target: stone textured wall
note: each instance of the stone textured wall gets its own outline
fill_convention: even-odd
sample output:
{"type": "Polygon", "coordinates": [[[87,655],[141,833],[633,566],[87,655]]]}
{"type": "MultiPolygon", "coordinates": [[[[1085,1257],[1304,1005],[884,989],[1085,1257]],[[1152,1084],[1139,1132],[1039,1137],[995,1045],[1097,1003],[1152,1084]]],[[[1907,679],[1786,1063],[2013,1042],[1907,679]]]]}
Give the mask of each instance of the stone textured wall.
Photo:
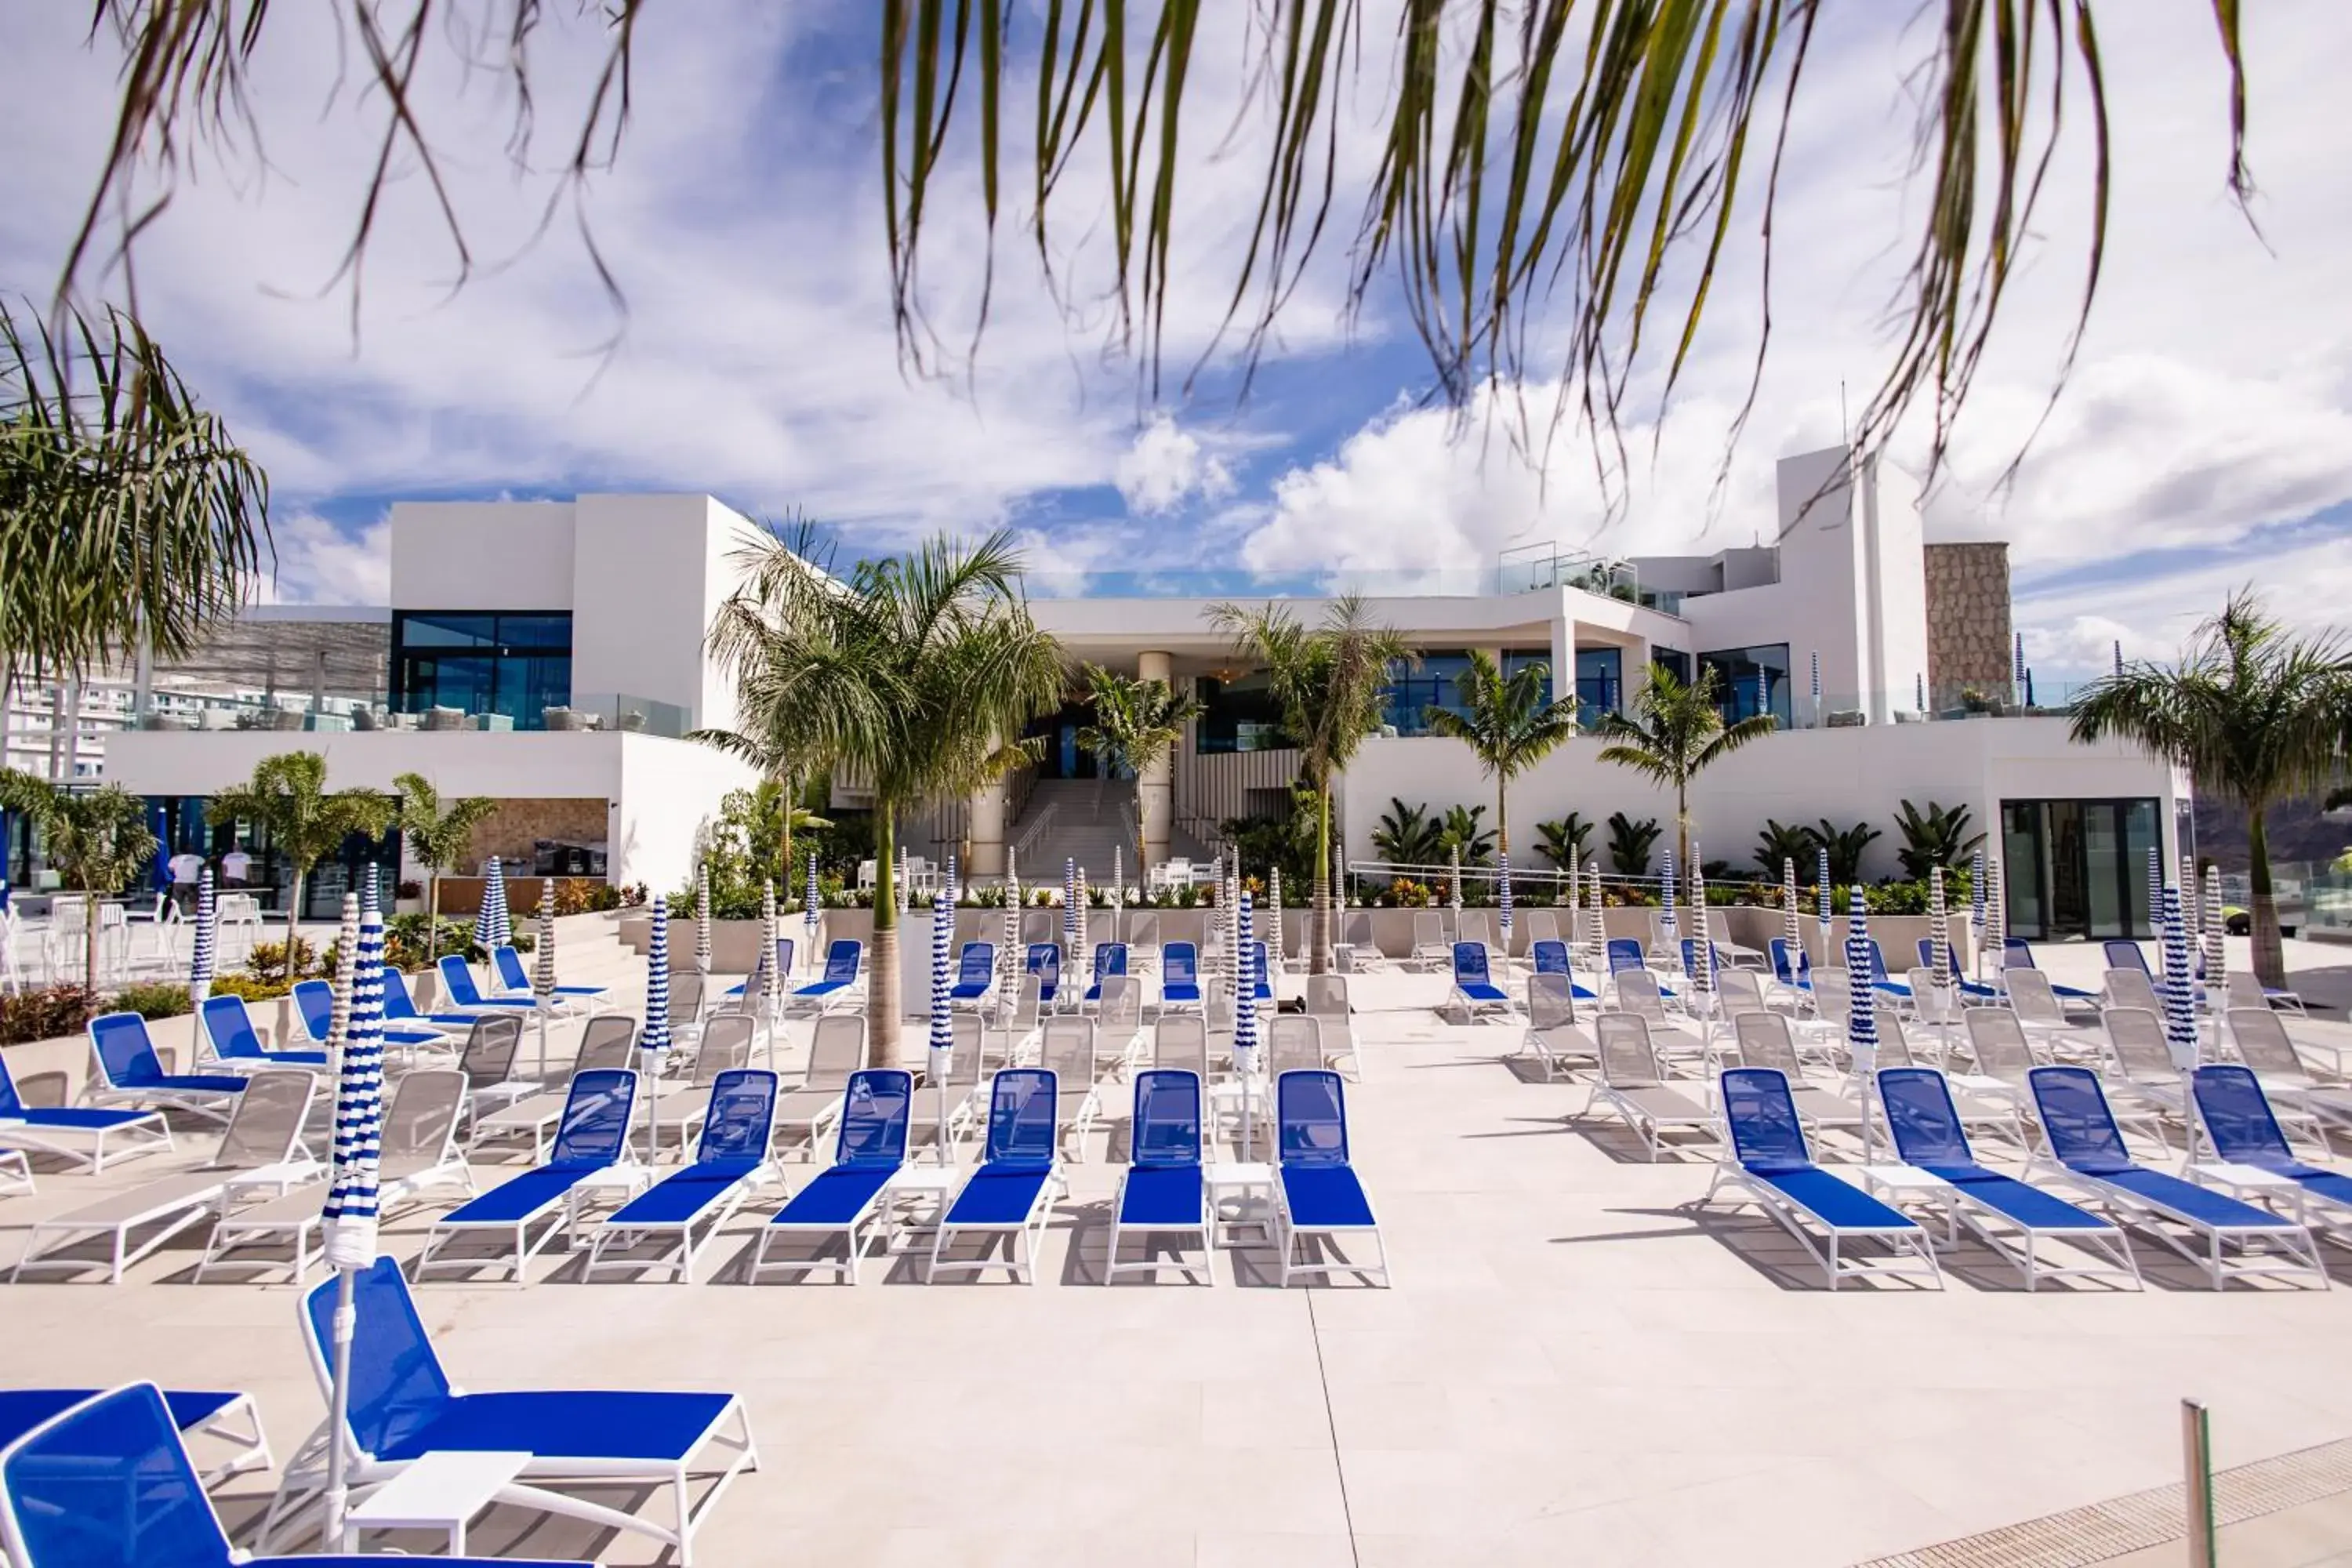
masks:
{"type": "Polygon", "coordinates": [[[1929,683],[1932,705],[1939,709],[1956,706],[1964,689],[1974,688],[1996,698],[2007,696],[2013,667],[2010,577],[2005,542],[1929,543],[1925,548],[1929,683]]]}
{"type": "Polygon", "coordinates": [[[477,866],[495,854],[509,868],[519,864],[526,872],[532,864],[534,841],[544,839],[576,844],[604,842],[608,833],[607,803],[604,797],[583,798],[519,798],[499,800],[497,809],[474,829],[470,844],[470,863],[477,866]]]}

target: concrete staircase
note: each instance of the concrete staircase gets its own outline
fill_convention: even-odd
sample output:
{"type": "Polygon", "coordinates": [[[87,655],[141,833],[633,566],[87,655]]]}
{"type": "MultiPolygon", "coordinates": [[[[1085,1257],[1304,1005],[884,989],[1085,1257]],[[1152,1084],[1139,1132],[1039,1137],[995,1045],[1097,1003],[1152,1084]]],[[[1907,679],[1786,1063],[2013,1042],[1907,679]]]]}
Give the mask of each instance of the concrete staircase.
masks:
{"type": "Polygon", "coordinates": [[[1059,881],[1066,861],[1073,858],[1084,868],[1091,884],[1106,884],[1112,875],[1115,851],[1122,857],[1124,872],[1131,883],[1142,879],[1131,827],[1134,819],[1135,786],[1132,781],[1045,780],[1035,784],[1019,819],[1011,827],[1007,840],[1019,848],[1016,868],[1025,885],[1059,881]]]}

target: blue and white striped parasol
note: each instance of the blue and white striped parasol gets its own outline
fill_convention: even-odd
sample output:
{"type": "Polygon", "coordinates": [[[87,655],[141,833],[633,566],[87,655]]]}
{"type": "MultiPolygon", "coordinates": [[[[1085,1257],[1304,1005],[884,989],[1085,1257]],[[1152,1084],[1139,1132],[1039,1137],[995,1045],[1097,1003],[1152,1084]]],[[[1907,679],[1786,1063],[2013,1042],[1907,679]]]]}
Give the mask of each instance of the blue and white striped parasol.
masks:
{"type": "Polygon", "coordinates": [[[1757,691],[1758,711],[1759,715],[1769,715],[1771,711],[1769,674],[1759,666],[1757,676],[1757,691]]]}
{"type": "Polygon", "coordinates": [[[1113,877],[1110,890],[1112,914],[1111,919],[1110,940],[1115,942],[1125,942],[1124,909],[1127,886],[1124,878],[1123,848],[1114,846],[1113,877]]]}
{"type": "MultiPolygon", "coordinates": [[[[1243,1082],[1242,1161],[1248,1163],[1252,1152],[1251,1105],[1254,1097],[1249,1085],[1257,1066],[1257,1021],[1254,978],[1247,965],[1235,964],[1233,1055],[1234,1070],[1243,1082]]],[[[1252,897],[1244,888],[1236,900],[1234,950],[1237,952],[1245,950],[1253,940],[1252,897]]]]}
{"type": "Polygon", "coordinates": [[[712,965],[711,900],[709,875],[707,861],[698,867],[695,916],[696,931],[694,959],[696,971],[707,978],[712,965]]]}
{"type": "Polygon", "coordinates": [[[952,852],[947,857],[944,892],[951,906],[961,901],[960,870],[958,856],[952,852]]]}
{"type": "Polygon", "coordinates": [[[1874,970],[1864,890],[1858,886],[1851,890],[1845,959],[1852,987],[1852,998],[1848,1012],[1847,1041],[1853,1071],[1862,1079],[1864,1089],[1864,1163],[1868,1163],[1872,1131],[1869,1098],[1874,1087],[1876,1040],[1874,994],[1870,981],[1874,970]]]}
{"type": "Polygon", "coordinates": [[[1972,854],[1971,866],[1971,930],[1980,938],[1984,928],[1987,904],[1986,857],[1980,848],[1972,854]]]}
{"type": "MultiPolygon", "coordinates": [[[[782,986],[782,977],[776,965],[780,936],[780,925],[774,888],[772,880],[763,880],[761,910],[761,948],[754,965],[755,976],[761,986],[760,994],[762,1013],[772,1012],[773,999],[782,986]]],[[[753,982],[747,980],[747,990],[753,982]]]]}
{"type": "Polygon", "coordinates": [[[2165,887],[2159,847],[2151,844],[2147,851],[2148,874],[2147,879],[2148,893],[2147,914],[2152,931],[2160,937],[2164,908],[2163,902],[2165,887]]]}
{"type": "Polygon", "coordinates": [[[1789,978],[1792,984],[1799,976],[1801,958],[1804,952],[1801,931],[1798,885],[1793,858],[1784,856],[1783,871],[1784,920],[1784,937],[1790,968],[1789,978]]]}
{"type": "Polygon", "coordinates": [[[803,961],[813,966],[818,962],[817,947],[819,942],[820,906],[818,867],[816,852],[813,848],[808,854],[804,887],[803,918],[806,939],[803,961]]]}
{"type": "Polygon", "coordinates": [[[1498,853],[1497,889],[1502,952],[1507,956],[1510,951],[1514,924],[1513,896],[1507,851],[1498,853]]]}
{"type": "Polygon", "coordinates": [[[541,1082],[546,1081],[546,1063],[550,1018],[554,1007],[558,986],[554,916],[555,883],[552,878],[545,879],[535,921],[535,951],[530,980],[538,1022],[538,1069],[541,1082]]]}
{"type": "Polygon", "coordinates": [[[2113,676],[2119,681],[2125,675],[2125,660],[2120,640],[2116,638],[2113,645],[2113,676]]]}
{"type": "Polygon", "coordinates": [[[2217,864],[2207,867],[2201,902],[2202,943],[2209,1011],[2218,1015],[2226,1007],[2226,977],[2223,916],[2221,910],[2221,876],[2217,864]]]}
{"type": "Polygon", "coordinates": [[[931,971],[928,1045],[927,1078],[937,1110],[934,1149],[938,1163],[948,1163],[947,1087],[951,1080],[954,1040],[950,1002],[954,918],[954,905],[944,890],[936,895],[932,910],[930,959],[931,971]]]}
{"type": "Polygon", "coordinates": [[[1819,722],[1822,701],[1822,694],[1820,656],[1816,649],[1811,655],[1810,693],[1815,722],[1819,722]]]}
{"type": "Polygon", "coordinates": [[[1833,917],[1829,857],[1825,846],[1817,848],[1817,913],[1825,956],[1828,952],[1833,917]]]}
{"type": "Polygon", "coordinates": [[[215,973],[218,919],[210,868],[201,871],[197,887],[197,900],[189,992],[192,1006],[198,1008],[208,996],[215,973]]]}
{"type": "Polygon", "coordinates": [[[1076,871],[1075,939],[1070,956],[1072,970],[1080,978],[1076,995],[1082,998],[1091,974],[1090,896],[1085,869],[1081,865],[1076,871]]]}
{"type": "Polygon", "coordinates": [[[346,894],[342,903],[333,975],[328,1032],[323,1049],[329,1071],[338,1071],[349,1039],[357,971],[357,952],[361,919],[361,902],[357,894],[346,894]]]}
{"type": "Polygon", "coordinates": [[[2013,679],[2021,691],[2027,678],[2027,670],[2023,634],[2019,630],[2013,637],[2013,679]]]}
{"type": "Polygon", "coordinates": [[[1589,861],[1591,922],[1589,944],[1588,966],[1601,973],[1607,973],[1604,959],[1606,938],[1602,877],[1596,857],[1589,861]]]}
{"type": "Polygon", "coordinates": [[[2189,938],[2179,889],[2168,887],[2161,893],[2162,973],[2161,999],[2164,1008],[2167,1044],[2176,1067],[2186,1074],[2199,1063],[2199,1035],[2194,1014],[2194,979],[2189,938]]]}
{"type": "Polygon", "coordinates": [[[1664,865],[1661,885],[1662,900],[1658,931],[1669,953],[1679,959],[1680,928],[1676,914],[1676,868],[1673,850],[1669,848],[1664,852],[1664,865]]]}
{"type": "MultiPolygon", "coordinates": [[[[361,913],[353,972],[350,1034],[339,1065],[331,1182],[322,1209],[322,1248],[325,1261],[339,1273],[337,1302],[331,1321],[331,1410],[329,1430],[341,1433],[349,1418],[356,1275],[375,1262],[380,1206],[380,1169],[383,1116],[383,922],[372,901],[361,913]]],[[[326,1512],[327,1540],[340,1546],[348,1496],[346,1447],[340,1442],[330,1443],[326,1512]]]]}
{"type": "Polygon", "coordinates": [[[1915,710],[1922,712],[1927,711],[1927,695],[1923,673],[1915,674],[1915,710]]]}
{"type": "Polygon", "coordinates": [[[1015,851],[1008,844],[1006,850],[1004,893],[1004,927],[1000,964],[1005,977],[1003,997],[1014,998],[1025,968],[1025,954],[1022,950],[1022,889],[1017,875],[1015,851]]]}
{"type": "Polygon", "coordinates": [[[1284,956],[1283,938],[1284,929],[1281,872],[1278,866],[1271,866],[1268,872],[1267,919],[1270,948],[1274,960],[1278,963],[1284,956]]]}
{"type": "Polygon", "coordinates": [[[1713,963],[1713,945],[1707,931],[1706,915],[1706,889],[1703,873],[1699,868],[1701,858],[1694,844],[1690,872],[1690,903],[1695,942],[1694,956],[1696,960],[1691,972],[1693,985],[1706,1020],[1706,1030],[1711,1037],[1713,1016],[1712,998],[1716,988],[1713,963]]]}
{"type": "Polygon", "coordinates": [[[1463,907],[1463,897],[1459,845],[1450,847],[1449,889],[1449,904],[1454,916],[1454,931],[1458,941],[1460,928],[1460,917],[1463,907]]]}
{"type": "Polygon", "coordinates": [[[1062,943],[1066,962],[1074,963],[1078,934],[1076,903],[1077,875],[1075,858],[1066,858],[1065,879],[1063,893],[1062,943]]]}
{"type": "Polygon", "coordinates": [[[500,859],[494,855],[488,859],[484,892],[473,935],[474,943],[482,949],[486,956],[494,948],[510,944],[512,933],[504,874],[500,859]]]}
{"type": "Polygon", "coordinates": [[[1982,952],[1996,978],[2006,965],[2005,913],[2002,865],[1997,857],[1988,857],[1986,871],[1987,887],[1983,920],[1982,952]]]}
{"type": "Polygon", "coordinates": [[[656,895],[653,902],[647,959],[646,1015],[640,1038],[641,1047],[649,1052],[666,1051],[671,1044],[669,1016],[669,919],[666,895],[656,895]]]}

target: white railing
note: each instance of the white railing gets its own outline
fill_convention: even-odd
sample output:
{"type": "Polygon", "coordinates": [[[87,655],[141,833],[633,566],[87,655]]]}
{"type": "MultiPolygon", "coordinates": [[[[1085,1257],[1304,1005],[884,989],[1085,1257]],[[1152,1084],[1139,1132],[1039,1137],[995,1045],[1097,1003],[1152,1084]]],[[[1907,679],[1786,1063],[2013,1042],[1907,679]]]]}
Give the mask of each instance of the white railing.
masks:
{"type": "Polygon", "coordinates": [[[1053,822],[1058,811],[1060,801],[1049,800],[1044,809],[1028,824],[1013,846],[1016,856],[1027,856],[1053,822]]]}

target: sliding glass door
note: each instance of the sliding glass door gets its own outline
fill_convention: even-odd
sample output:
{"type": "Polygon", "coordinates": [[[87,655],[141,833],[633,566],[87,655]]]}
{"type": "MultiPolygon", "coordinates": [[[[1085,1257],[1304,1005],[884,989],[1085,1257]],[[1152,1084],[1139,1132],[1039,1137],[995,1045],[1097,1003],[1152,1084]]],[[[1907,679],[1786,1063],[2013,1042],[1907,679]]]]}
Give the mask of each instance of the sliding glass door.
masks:
{"type": "Polygon", "coordinates": [[[2011,933],[2031,940],[2095,940],[2150,937],[2154,934],[2147,889],[2148,856],[2159,845],[2158,804],[2154,799],[2007,801],[2001,805],[2001,844],[2011,933]]]}

